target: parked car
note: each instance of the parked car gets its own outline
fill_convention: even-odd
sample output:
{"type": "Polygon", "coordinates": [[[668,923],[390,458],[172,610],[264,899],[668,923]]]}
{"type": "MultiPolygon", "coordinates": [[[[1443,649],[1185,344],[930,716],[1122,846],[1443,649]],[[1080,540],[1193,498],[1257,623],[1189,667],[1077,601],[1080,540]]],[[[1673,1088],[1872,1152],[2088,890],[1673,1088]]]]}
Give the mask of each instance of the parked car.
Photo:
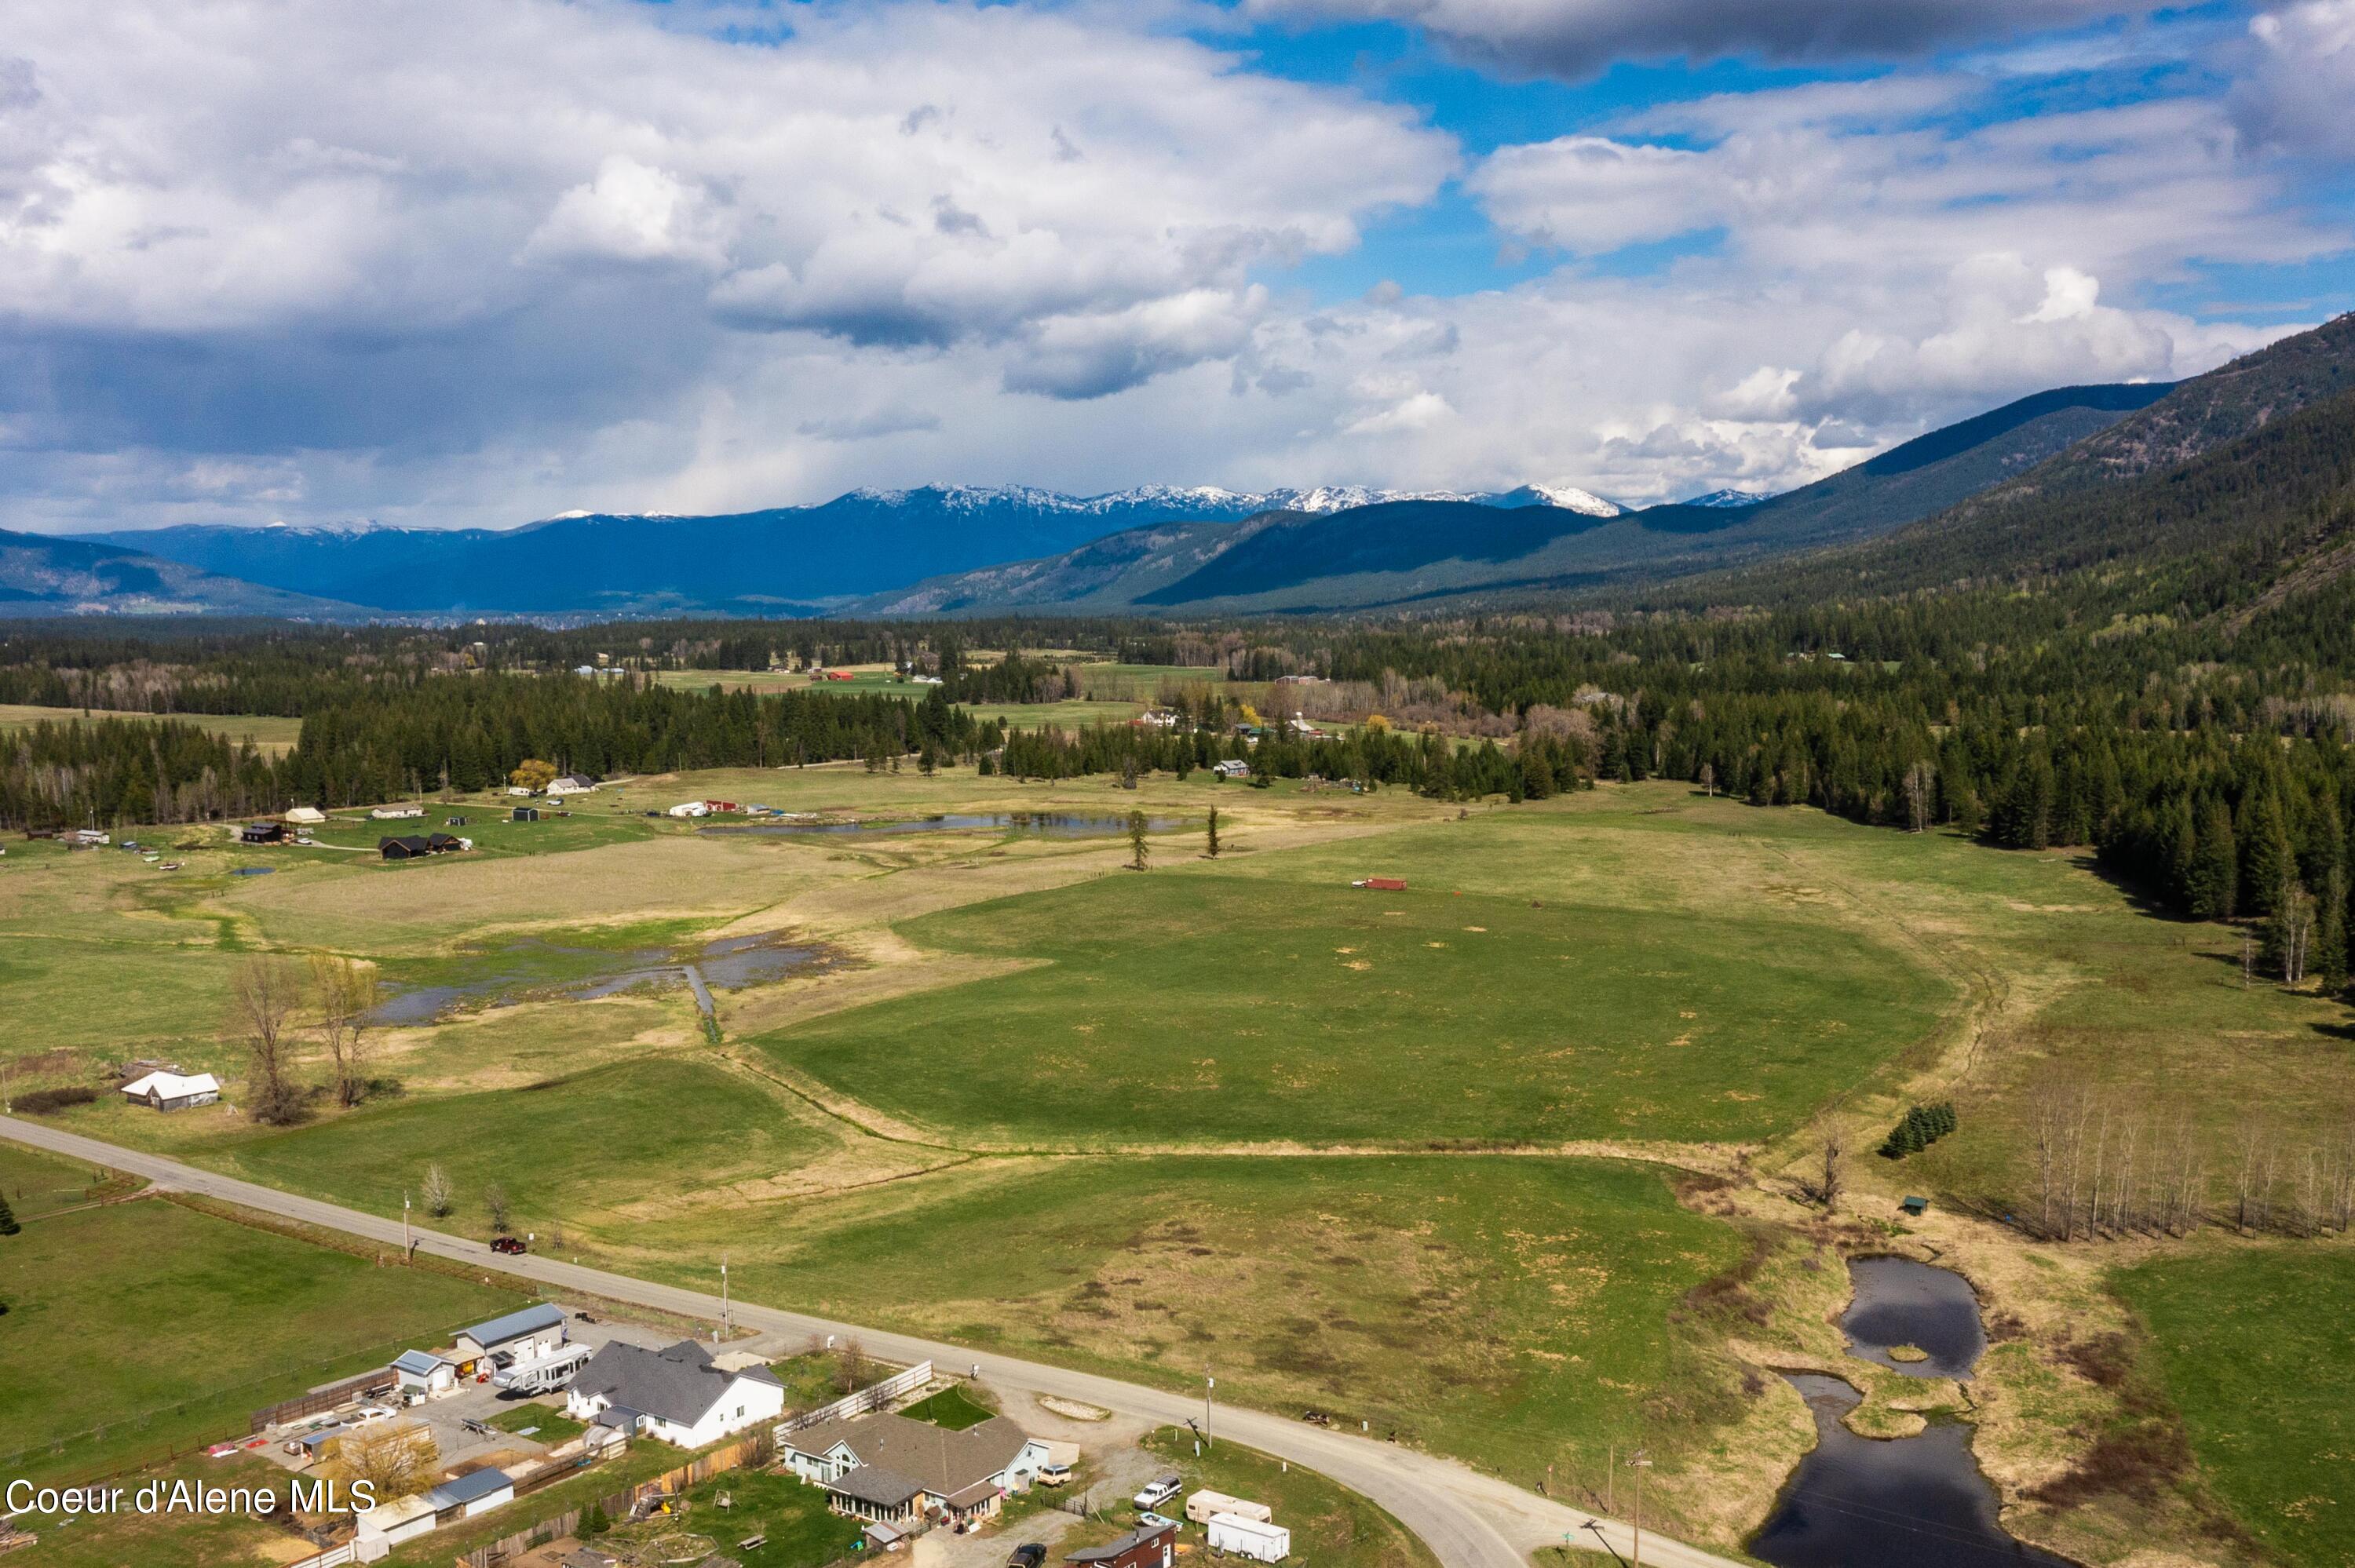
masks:
{"type": "Polygon", "coordinates": [[[1150,1510],[1157,1509],[1176,1497],[1182,1489],[1182,1478],[1177,1472],[1165,1472],[1156,1476],[1133,1499],[1138,1510],[1150,1510]]]}
{"type": "Polygon", "coordinates": [[[1176,1520],[1150,1510],[1139,1510],[1136,1517],[1139,1527],[1150,1530],[1171,1529],[1178,1528],[1176,1520]]]}
{"type": "Polygon", "coordinates": [[[368,1404],[357,1406],[348,1419],[349,1425],[363,1425],[391,1419],[395,1413],[390,1407],[378,1404],[368,1404]]]}
{"type": "Polygon", "coordinates": [[[1046,1548],[1042,1543],[1028,1542],[1018,1545],[1010,1553],[1007,1561],[1007,1568],[1039,1568],[1046,1559],[1046,1548]]]}
{"type": "Polygon", "coordinates": [[[492,1251],[504,1255],[521,1255],[527,1252],[527,1245],[523,1239],[510,1235],[501,1235],[495,1238],[489,1243],[492,1251]]]}

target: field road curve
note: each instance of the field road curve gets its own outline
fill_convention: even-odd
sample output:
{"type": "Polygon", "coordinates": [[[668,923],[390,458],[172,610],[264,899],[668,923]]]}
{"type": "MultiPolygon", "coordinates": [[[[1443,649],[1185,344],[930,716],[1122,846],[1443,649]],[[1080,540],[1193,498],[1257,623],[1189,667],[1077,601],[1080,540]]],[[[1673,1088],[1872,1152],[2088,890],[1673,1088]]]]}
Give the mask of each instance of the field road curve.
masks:
{"type": "MultiPolygon", "coordinates": [[[[1216,1434],[1321,1473],[1381,1505],[1427,1544],[1445,1568],[1527,1568],[1527,1555],[1540,1547],[1567,1543],[1593,1551],[1605,1563],[1591,1520],[1619,1557],[1635,1562],[1634,1532],[1626,1523],[1555,1502],[1454,1460],[1247,1408],[1223,1406],[1216,1415],[1216,1434]]],[[[730,1313],[740,1327],[794,1335],[858,1334],[873,1355],[903,1364],[930,1358],[946,1371],[977,1370],[982,1380],[1004,1389],[1078,1401],[1161,1424],[1180,1425],[1200,1410],[1194,1397],[1104,1377],[738,1300],[730,1313]]],[[[13,1118],[0,1117],[0,1138],[144,1178],[159,1187],[208,1196],[262,1213],[400,1247],[402,1224],[13,1118]]],[[[718,1296],[531,1255],[501,1256],[481,1243],[412,1227],[409,1234],[419,1250],[568,1290],[718,1323],[723,1305],[718,1296]]],[[[1646,1531],[1640,1561],[1662,1568],[1741,1568],[1736,1562],[1646,1531]]]]}

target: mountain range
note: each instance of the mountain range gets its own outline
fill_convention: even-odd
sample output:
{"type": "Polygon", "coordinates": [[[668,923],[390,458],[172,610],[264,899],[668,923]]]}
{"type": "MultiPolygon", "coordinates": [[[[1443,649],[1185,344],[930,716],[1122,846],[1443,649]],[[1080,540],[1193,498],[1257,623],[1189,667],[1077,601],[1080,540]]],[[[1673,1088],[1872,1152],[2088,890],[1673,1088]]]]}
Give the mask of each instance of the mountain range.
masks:
{"type": "Polygon", "coordinates": [[[1237,520],[1272,512],[1322,516],[1407,499],[1437,499],[1505,511],[1543,507],[1604,518],[1619,514],[1617,505],[1576,488],[1527,486],[1499,494],[1392,491],[1349,485],[1245,493],[1215,487],[1151,486],[1081,498],[1031,487],[934,485],[905,490],[858,489],[823,503],[710,516],[573,513],[511,529],[191,525],[78,535],[79,541],[150,555],[201,572],[239,577],[290,595],[397,614],[795,615],[940,574],[1071,549],[1110,532],[1182,520],[1237,520]]]}
{"type": "MultiPolygon", "coordinates": [[[[1448,600],[1473,603],[1644,585],[1647,599],[1687,604],[1934,586],[2114,557],[2185,495],[2212,483],[2242,443],[2274,431],[2355,395],[2355,316],[2350,314],[2180,384],[2119,384],[2053,388],[1930,432],[1817,482],[1772,497],[1723,489],[1678,503],[1631,509],[1576,488],[1529,486],[1498,493],[1403,492],[1343,486],[1246,493],[1214,487],[1151,486],[1081,498],[1023,486],[858,490],[823,503],[710,517],[577,513],[508,530],[197,525],[60,538],[0,532],[0,614],[210,612],[339,619],[387,616],[924,615],[1342,611],[1448,600]]],[[[2230,531],[2232,520],[2204,512],[2200,526],[2230,531]]]]}

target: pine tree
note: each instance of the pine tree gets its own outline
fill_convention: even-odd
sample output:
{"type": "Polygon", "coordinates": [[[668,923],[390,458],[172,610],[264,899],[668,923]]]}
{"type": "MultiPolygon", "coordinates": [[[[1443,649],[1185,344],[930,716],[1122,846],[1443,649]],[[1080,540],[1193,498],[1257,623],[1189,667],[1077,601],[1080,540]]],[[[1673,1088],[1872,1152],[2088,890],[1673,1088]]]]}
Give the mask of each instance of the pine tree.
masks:
{"type": "Polygon", "coordinates": [[[1208,857],[1214,860],[1219,857],[1221,846],[1219,829],[1220,823],[1220,815],[1217,808],[1211,807],[1208,813],[1206,830],[1208,857]]]}
{"type": "Polygon", "coordinates": [[[2187,891],[2190,912],[2196,916],[2210,919],[2230,919],[2237,907],[2239,864],[2231,820],[2221,800],[2211,800],[2200,819],[2200,827],[2191,853],[2187,891]]]}
{"type": "Polygon", "coordinates": [[[14,1235],[20,1232],[21,1227],[7,1202],[5,1194],[0,1194],[0,1236],[14,1235]]]}
{"type": "Polygon", "coordinates": [[[601,1499],[593,1499],[580,1531],[583,1537],[596,1537],[606,1533],[610,1528],[610,1522],[602,1508],[601,1499]]]}
{"type": "Polygon", "coordinates": [[[2286,879],[2294,875],[2295,863],[2279,807],[2271,788],[2259,787],[2243,795],[2240,817],[2233,827],[2240,852],[2239,908],[2252,915],[2270,915],[2286,879]]]}

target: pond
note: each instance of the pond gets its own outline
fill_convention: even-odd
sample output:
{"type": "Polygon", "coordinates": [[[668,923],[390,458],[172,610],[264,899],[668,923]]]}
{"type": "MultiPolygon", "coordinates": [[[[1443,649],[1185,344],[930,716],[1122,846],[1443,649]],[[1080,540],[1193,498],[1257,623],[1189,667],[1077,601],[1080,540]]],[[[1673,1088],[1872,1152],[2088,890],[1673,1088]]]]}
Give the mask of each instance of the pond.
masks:
{"type": "Polygon", "coordinates": [[[1841,1417],[1861,1399],[1855,1388],[1829,1375],[1785,1374],[1813,1412],[1818,1446],[1802,1460],[1765,1525],[1749,1545],[1752,1554],[1780,1568],[1859,1568],[1863,1565],[1902,1563],[1907,1568],[1980,1568],[1998,1563],[2073,1568],[2067,1560],[2014,1540],[2000,1526],[1997,1496],[1970,1453],[1970,1427],[1954,1420],[1935,1421],[1918,1436],[1891,1440],[1860,1437],[1844,1426],[1841,1417]]]}
{"type": "MultiPolygon", "coordinates": [[[[806,821],[762,822],[707,826],[698,830],[702,834],[752,836],[875,836],[938,832],[1000,832],[1028,833],[1056,840],[1122,835],[1129,830],[1126,814],[1071,812],[996,812],[993,813],[949,813],[896,821],[806,821]]],[[[1188,825],[1182,818],[1148,816],[1146,826],[1148,832],[1166,833],[1188,825]]]]}
{"type": "Polygon", "coordinates": [[[1908,1258],[1883,1256],[1853,1259],[1849,1265],[1855,1297],[1839,1322],[1849,1341],[1849,1352],[1911,1377],[1966,1379],[1987,1345],[1976,1295],[1967,1281],[1954,1271],[1908,1258]],[[1926,1361],[1898,1361],[1890,1354],[1892,1348],[1909,1345],[1929,1353],[1926,1361]]]}
{"type": "Polygon", "coordinates": [[[534,996],[589,1000],[614,995],[645,985],[687,985],[685,965],[695,964],[709,990],[730,991],[780,980],[822,961],[828,954],[819,946],[789,944],[771,933],[717,939],[696,949],[645,948],[609,949],[563,946],[534,938],[511,943],[486,956],[495,962],[491,971],[462,982],[397,989],[367,1015],[371,1025],[398,1027],[425,1024],[464,1004],[479,1001],[492,1007],[510,1005],[534,996]]]}

